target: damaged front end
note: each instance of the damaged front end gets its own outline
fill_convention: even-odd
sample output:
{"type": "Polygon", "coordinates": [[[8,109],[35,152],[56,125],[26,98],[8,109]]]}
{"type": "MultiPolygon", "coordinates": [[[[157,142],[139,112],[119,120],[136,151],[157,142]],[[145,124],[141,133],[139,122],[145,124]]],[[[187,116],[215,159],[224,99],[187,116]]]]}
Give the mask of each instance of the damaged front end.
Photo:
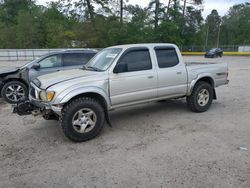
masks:
{"type": "Polygon", "coordinates": [[[49,120],[59,120],[59,116],[52,111],[52,110],[44,108],[40,108],[34,105],[28,100],[24,101],[14,105],[12,105],[12,113],[13,113],[17,114],[21,116],[30,115],[32,114],[34,116],[42,116],[44,119],[49,120]]]}

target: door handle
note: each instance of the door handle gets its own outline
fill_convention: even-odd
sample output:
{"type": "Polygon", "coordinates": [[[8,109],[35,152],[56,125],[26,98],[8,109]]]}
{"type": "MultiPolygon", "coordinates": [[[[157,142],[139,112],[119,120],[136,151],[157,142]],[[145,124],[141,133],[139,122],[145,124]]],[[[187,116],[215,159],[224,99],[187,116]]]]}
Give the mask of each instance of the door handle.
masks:
{"type": "Polygon", "coordinates": [[[178,75],[182,74],[182,72],[177,72],[178,75]]]}
{"type": "Polygon", "coordinates": [[[154,78],[154,76],[148,76],[148,79],[150,79],[154,78]]]}

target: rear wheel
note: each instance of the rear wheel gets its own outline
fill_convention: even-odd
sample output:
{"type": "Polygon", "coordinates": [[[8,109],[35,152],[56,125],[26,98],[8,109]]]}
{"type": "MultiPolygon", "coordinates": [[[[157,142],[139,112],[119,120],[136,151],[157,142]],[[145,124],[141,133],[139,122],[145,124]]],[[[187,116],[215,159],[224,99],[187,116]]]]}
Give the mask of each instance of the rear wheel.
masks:
{"type": "Polygon", "coordinates": [[[212,103],[213,97],[213,89],[211,85],[209,83],[201,81],[202,82],[198,82],[193,89],[192,93],[191,95],[187,97],[187,102],[188,106],[192,111],[197,112],[204,112],[208,110],[212,103]]]}
{"type": "Polygon", "coordinates": [[[23,83],[19,81],[12,81],[5,83],[1,91],[2,98],[3,97],[8,103],[15,104],[22,101],[26,100],[28,97],[28,90],[27,86],[23,83]]]}
{"type": "Polygon", "coordinates": [[[105,120],[105,115],[103,107],[101,106],[99,102],[94,99],[86,97],[82,98],[79,98],[72,101],[64,107],[63,111],[62,112],[61,125],[64,133],[70,140],[78,142],[81,142],[89,140],[97,136],[103,128],[105,120]]]}

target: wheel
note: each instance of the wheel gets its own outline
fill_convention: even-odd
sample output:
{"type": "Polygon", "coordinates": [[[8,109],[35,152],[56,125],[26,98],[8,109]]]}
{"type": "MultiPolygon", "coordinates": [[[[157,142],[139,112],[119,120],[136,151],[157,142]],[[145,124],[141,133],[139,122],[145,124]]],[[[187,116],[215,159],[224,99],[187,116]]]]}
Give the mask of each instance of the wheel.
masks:
{"type": "Polygon", "coordinates": [[[5,83],[1,91],[2,98],[3,97],[8,103],[15,104],[22,101],[26,100],[28,97],[28,90],[27,86],[23,83],[19,81],[12,81],[5,83]]]}
{"type": "Polygon", "coordinates": [[[67,137],[71,140],[77,142],[81,142],[89,140],[97,136],[103,128],[105,120],[105,115],[104,110],[100,103],[94,99],[86,97],[82,98],[79,98],[72,101],[64,107],[62,111],[61,124],[64,133],[66,137],[67,137]]]}
{"type": "Polygon", "coordinates": [[[187,97],[187,104],[190,109],[195,112],[204,112],[208,110],[212,103],[213,97],[213,90],[212,86],[208,83],[207,82],[199,81],[194,87],[191,95],[187,97]]]}

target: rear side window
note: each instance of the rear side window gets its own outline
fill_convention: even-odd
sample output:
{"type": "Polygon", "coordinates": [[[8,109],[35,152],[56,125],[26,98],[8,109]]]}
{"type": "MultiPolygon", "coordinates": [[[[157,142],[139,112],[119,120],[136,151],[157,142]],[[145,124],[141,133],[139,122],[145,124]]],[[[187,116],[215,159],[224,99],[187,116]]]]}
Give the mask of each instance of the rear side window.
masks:
{"type": "Polygon", "coordinates": [[[175,49],[173,48],[156,48],[155,50],[157,58],[158,64],[159,67],[162,68],[166,68],[176,66],[179,62],[179,60],[175,49]]]}
{"type": "Polygon", "coordinates": [[[139,71],[152,69],[152,65],[150,57],[149,50],[147,49],[142,49],[140,50],[136,50],[130,51],[127,53],[122,57],[121,58],[118,64],[124,64],[126,68],[127,69],[123,71],[125,72],[128,72],[139,71]]]}
{"type": "Polygon", "coordinates": [[[62,62],[63,66],[69,66],[80,65],[84,65],[96,54],[92,53],[74,53],[70,54],[63,54],[62,57],[62,62]]]}

